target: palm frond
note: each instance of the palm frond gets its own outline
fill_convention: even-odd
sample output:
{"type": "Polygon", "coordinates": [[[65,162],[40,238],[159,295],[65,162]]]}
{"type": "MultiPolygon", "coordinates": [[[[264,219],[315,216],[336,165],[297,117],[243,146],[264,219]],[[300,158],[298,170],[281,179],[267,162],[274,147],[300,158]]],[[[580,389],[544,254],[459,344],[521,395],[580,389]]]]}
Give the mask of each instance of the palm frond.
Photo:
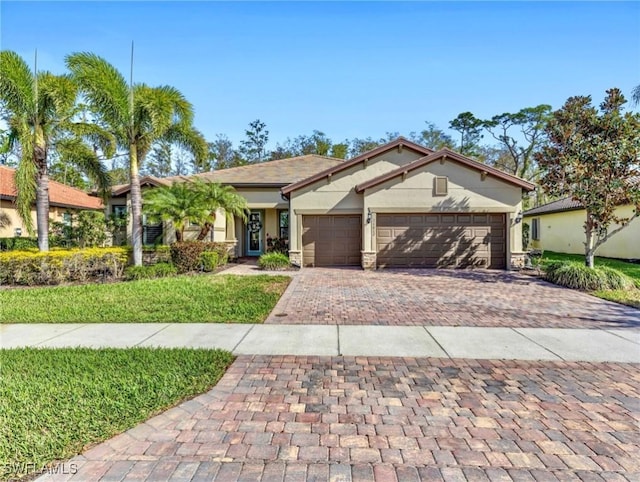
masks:
{"type": "Polygon", "coordinates": [[[16,201],[16,206],[18,214],[30,235],[35,233],[32,216],[32,207],[36,199],[36,189],[37,167],[33,158],[33,137],[27,135],[25,139],[21,139],[22,153],[22,157],[15,174],[15,180],[17,192],[16,201]]]}
{"type": "Polygon", "coordinates": [[[195,159],[198,164],[202,164],[208,157],[208,146],[204,137],[200,131],[190,126],[186,126],[182,124],[175,125],[172,125],[166,132],[163,138],[168,141],[179,146],[184,149],[193,154],[195,159]]]}
{"type": "Polygon", "coordinates": [[[30,69],[24,60],[16,53],[12,51],[0,51],[0,102],[6,105],[7,110],[11,112],[22,112],[26,114],[35,115],[34,77],[30,69]]]}
{"type": "Polygon", "coordinates": [[[101,195],[104,200],[109,195],[111,184],[111,180],[109,176],[108,171],[100,161],[94,150],[80,139],[76,137],[61,139],[56,145],[56,149],[62,161],[71,163],[77,167],[94,181],[101,195]]]}
{"type": "Polygon", "coordinates": [[[85,52],[71,54],[66,57],[66,63],[73,77],[78,84],[83,94],[96,112],[102,117],[109,126],[119,129],[114,134],[119,137],[119,142],[124,146],[130,139],[126,138],[127,128],[130,124],[129,93],[129,87],[125,79],[117,69],[104,59],[94,54],[85,52]]]}

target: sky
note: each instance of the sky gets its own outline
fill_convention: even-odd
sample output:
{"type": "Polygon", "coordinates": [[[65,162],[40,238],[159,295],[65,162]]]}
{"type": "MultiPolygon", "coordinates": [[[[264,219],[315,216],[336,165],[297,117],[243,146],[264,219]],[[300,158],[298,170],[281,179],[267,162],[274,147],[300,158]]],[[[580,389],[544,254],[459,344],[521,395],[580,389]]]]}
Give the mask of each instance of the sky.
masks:
{"type": "Polygon", "coordinates": [[[217,133],[224,133],[237,145],[250,121],[261,119],[270,131],[269,146],[319,129],[336,142],[355,137],[382,137],[387,132],[409,133],[423,129],[427,120],[444,129],[461,112],[470,111],[481,119],[545,103],[559,109],[570,95],[591,95],[598,105],[609,87],[619,87],[627,97],[640,80],[640,2],[338,2],[227,2],[115,1],[33,2],[0,0],[0,48],[17,52],[31,64],[38,49],[38,68],[63,73],[65,55],[78,51],[89,51],[102,56],[129,78],[130,50],[134,41],[134,80],[156,86],[166,84],[177,87],[195,107],[195,126],[211,141],[217,133]]]}

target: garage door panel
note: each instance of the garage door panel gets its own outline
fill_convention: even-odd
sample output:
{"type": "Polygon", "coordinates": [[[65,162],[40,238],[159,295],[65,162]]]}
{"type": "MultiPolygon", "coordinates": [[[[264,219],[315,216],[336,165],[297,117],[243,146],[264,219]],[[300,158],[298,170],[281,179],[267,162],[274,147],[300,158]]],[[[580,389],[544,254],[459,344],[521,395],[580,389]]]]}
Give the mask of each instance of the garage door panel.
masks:
{"type": "Polygon", "coordinates": [[[506,237],[505,216],[501,214],[470,214],[466,213],[436,214],[427,213],[419,215],[378,215],[376,235],[378,253],[377,258],[379,267],[475,267],[504,268],[506,264],[506,237]],[[399,224],[404,220],[405,225],[399,224]]]}
{"type": "MultiPolygon", "coordinates": [[[[304,215],[302,221],[303,266],[360,266],[361,232],[361,215],[326,215],[310,216],[304,215]]],[[[389,229],[389,241],[393,240],[389,229]]]]}

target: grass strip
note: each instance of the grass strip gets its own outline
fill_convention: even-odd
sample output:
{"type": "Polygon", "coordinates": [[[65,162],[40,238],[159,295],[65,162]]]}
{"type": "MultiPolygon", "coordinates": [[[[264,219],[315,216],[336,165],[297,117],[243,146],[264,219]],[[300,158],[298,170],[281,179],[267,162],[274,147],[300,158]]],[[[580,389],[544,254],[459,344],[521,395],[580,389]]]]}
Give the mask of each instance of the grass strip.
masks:
{"type": "Polygon", "coordinates": [[[217,383],[234,358],[230,353],[220,350],[164,349],[139,348],[131,349],[95,349],[14,349],[1,351],[0,397],[0,480],[19,478],[38,468],[53,462],[67,459],[81,452],[86,446],[100,442],[130,428],[186,398],[205,392],[217,383]]]}
{"type": "Polygon", "coordinates": [[[256,323],[264,321],[273,308],[288,285],[290,278],[285,276],[186,275],[182,276],[115,283],[0,290],[0,323],[107,323],[130,322],[221,322],[256,323]]]}

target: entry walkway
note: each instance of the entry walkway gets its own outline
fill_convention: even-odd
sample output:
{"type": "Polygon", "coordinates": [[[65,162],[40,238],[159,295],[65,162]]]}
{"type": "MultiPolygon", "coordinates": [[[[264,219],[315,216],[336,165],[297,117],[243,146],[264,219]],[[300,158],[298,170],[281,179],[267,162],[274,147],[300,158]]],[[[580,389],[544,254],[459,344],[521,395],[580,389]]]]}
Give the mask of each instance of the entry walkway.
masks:
{"type": "Polygon", "coordinates": [[[66,347],[166,347],[221,348],[238,355],[370,356],[421,357],[450,358],[607,362],[640,363],[640,329],[525,328],[428,326],[307,325],[217,324],[120,323],[112,324],[0,324],[0,348],[33,347],[53,348],[66,347]]]}

